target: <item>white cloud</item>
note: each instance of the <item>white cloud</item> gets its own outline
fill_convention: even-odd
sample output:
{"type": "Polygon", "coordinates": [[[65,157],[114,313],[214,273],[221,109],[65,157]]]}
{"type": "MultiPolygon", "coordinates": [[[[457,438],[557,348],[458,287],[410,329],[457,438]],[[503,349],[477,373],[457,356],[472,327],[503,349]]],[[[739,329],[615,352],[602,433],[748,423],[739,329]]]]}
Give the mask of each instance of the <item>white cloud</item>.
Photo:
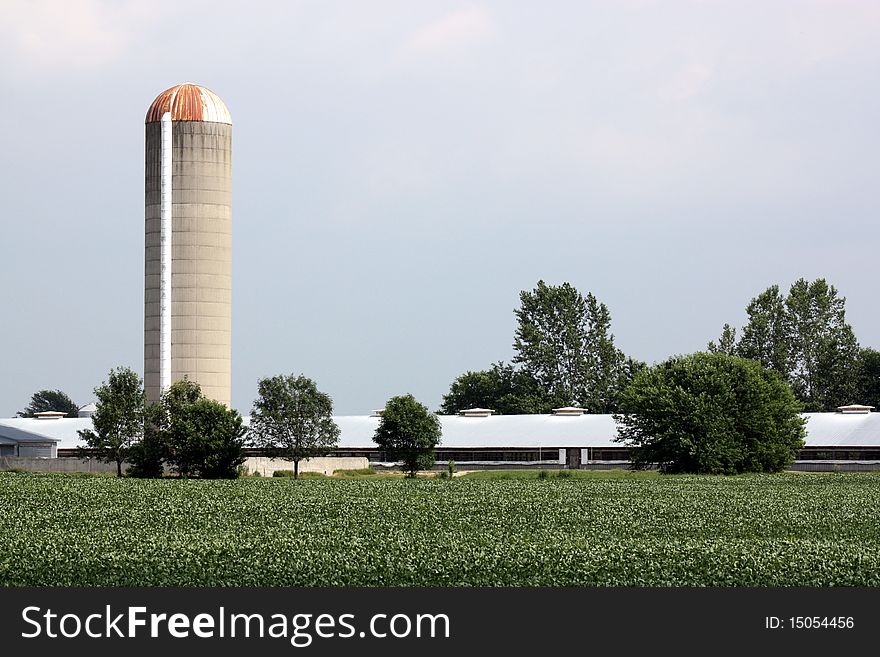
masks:
{"type": "Polygon", "coordinates": [[[713,64],[695,61],[688,64],[673,73],[661,88],[660,92],[661,98],[675,102],[688,100],[699,95],[707,87],[713,76],[713,64]]]}
{"type": "Polygon", "coordinates": [[[61,75],[73,72],[87,72],[107,69],[134,46],[140,32],[157,20],[159,12],[148,3],[139,1],[121,2],[107,2],[99,0],[79,0],[66,2],[7,0],[0,2],[0,56],[12,64],[10,72],[20,74],[61,75]]]}
{"type": "Polygon", "coordinates": [[[455,11],[439,19],[420,29],[410,36],[407,42],[408,49],[419,51],[434,51],[453,50],[486,40],[494,34],[494,23],[490,14],[485,8],[472,6],[455,11]]]}

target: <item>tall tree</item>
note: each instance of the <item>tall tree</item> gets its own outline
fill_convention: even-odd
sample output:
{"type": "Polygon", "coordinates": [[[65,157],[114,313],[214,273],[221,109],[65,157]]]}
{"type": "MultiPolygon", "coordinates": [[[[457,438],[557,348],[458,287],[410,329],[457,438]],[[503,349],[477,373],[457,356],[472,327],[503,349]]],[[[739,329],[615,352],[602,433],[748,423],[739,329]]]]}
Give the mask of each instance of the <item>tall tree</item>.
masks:
{"type": "Polygon", "coordinates": [[[585,347],[585,389],[579,394],[583,399],[582,405],[595,413],[607,413],[616,409],[620,390],[627,385],[624,366],[626,359],[623,353],[613,345],[613,336],[610,331],[610,313],[604,303],[599,303],[592,293],[588,293],[586,300],[586,321],[587,331],[585,347]]]}
{"type": "Polygon", "coordinates": [[[65,417],[72,418],[78,417],[78,407],[67,394],[60,390],[41,390],[33,394],[29,405],[23,410],[18,412],[18,416],[27,418],[34,417],[36,413],[48,411],[57,411],[66,413],[65,417]]]}
{"type": "Polygon", "coordinates": [[[294,478],[298,478],[299,461],[325,454],[337,445],[340,431],[332,418],[332,398],[318,389],[315,382],[304,376],[291,376],[282,375],[261,379],[258,383],[258,397],[253,406],[249,432],[254,445],[265,450],[269,456],[292,461],[294,465],[294,478]]]}
{"type": "Polygon", "coordinates": [[[563,405],[580,404],[593,412],[604,413],[615,409],[620,392],[627,382],[626,358],[614,345],[610,327],[610,314],[606,306],[589,293],[586,298],[567,282],[559,286],[550,286],[540,280],[534,290],[520,292],[520,307],[514,311],[518,322],[513,346],[516,351],[514,360],[545,389],[553,404],[563,405]]]}
{"type": "MultiPolygon", "coordinates": [[[[792,284],[787,295],[782,295],[775,284],[751,301],[747,308],[748,320],[732,353],[741,357],[752,359],[782,375],[808,411],[830,411],[836,407],[853,401],[859,394],[859,373],[862,367],[859,346],[852,328],[845,320],[845,298],[839,296],[837,290],[820,277],[811,283],[802,278],[792,284]]],[[[710,351],[721,348],[710,342],[710,351]]]]}
{"type": "Polygon", "coordinates": [[[429,411],[427,407],[417,401],[411,394],[391,398],[386,405],[373,439],[380,449],[385,452],[388,458],[401,462],[408,477],[415,477],[416,471],[432,467],[435,461],[434,449],[441,441],[441,427],[438,417],[429,411]]]}
{"type": "Polygon", "coordinates": [[[516,351],[514,362],[519,363],[555,398],[562,403],[573,403],[584,387],[585,345],[587,338],[586,315],[586,301],[580,293],[567,282],[560,286],[549,286],[541,279],[533,291],[521,291],[520,296],[520,307],[514,311],[518,322],[513,346],[516,351]]]}
{"type": "Polygon", "coordinates": [[[773,285],[752,300],[746,308],[748,322],[743,328],[741,337],[736,349],[736,355],[758,361],[764,367],[776,371],[784,377],[788,376],[791,370],[790,355],[790,327],[787,314],[786,302],[777,285],[773,285]]]}
{"type": "Polygon", "coordinates": [[[860,364],[858,380],[858,391],[855,398],[856,402],[873,406],[877,409],[880,409],[880,352],[871,348],[862,348],[860,356],[860,364]]]}
{"type": "Polygon", "coordinates": [[[122,477],[122,463],[126,461],[133,446],[138,443],[143,435],[146,400],[141,379],[132,369],[122,367],[110,371],[108,381],[93,390],[97,398],[96,410],[92,417],[94,429],[81,430],[78,432],[89,450],[101,461],[117,463],[117,475],[122,477]]]}
{"type": "Polygon", "coordinates": [[[479,407],[494,409],[498,414],[510,415],[549,412],[553,405],[539,384],[529,373],[502,362],[492,364],[491,369],[473,372],[470,371],[456,378],[451,385],[449,393],[445,394],[439,412],[443,414],[455,414],[464,409],[479,407]]]}
{"type": "Polygon", "coordinates": [[[711,340],[707,346],[708,353],[720,353],[728,355],[736,355],[737,350],[736,337],[736,329],[725,323],[722,330],[722,333],[717,344],[711,340]]]}
{"type": "Polygon", "coordinates": [[[801,278],[792,285],[786,300],[786,307],[790,329],[791,384],[796,394],[802,399],[809,410],[829,411],[840,405],[852,402],[856,393],[860,351],[854,332],[845,319],[845,298],[839,296],[836,289],[821,278],[810,283],[801,278]]]}

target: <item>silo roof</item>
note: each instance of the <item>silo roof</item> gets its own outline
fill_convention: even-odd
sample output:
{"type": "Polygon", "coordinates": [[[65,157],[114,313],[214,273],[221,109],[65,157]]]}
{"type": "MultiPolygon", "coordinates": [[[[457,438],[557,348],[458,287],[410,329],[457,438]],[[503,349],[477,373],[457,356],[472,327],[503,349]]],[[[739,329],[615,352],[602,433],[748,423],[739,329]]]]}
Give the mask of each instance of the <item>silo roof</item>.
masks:
{"type": "Polygon", "coordinates": [[[202,86],[190,83],[184,83],[173,86],[159,94],[150,106],[146,115],[145,123],[159,122],[166,112],[170,112],[172,121],[196,121],[232,124],[231,115],[225,103],[212,91],[202,86]]]}

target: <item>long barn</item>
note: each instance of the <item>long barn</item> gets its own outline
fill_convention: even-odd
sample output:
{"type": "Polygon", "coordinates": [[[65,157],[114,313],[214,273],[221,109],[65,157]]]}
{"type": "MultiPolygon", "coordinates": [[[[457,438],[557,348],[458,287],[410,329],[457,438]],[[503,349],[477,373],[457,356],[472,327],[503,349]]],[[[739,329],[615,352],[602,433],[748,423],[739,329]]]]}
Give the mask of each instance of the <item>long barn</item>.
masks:
{"type": "MultiPolygon", "coordinates": [[[[497,416],[484,409],[473,409],[457,416],[439,416],[442,428],[442,441],[436,451],[438,463],[452,460],[461,467],[605,467],[625,464],[630,456],[626,446],[616,441],[617,425],[612,415],[585,414],[579,409],[558,409],[555,414],[497,416]]],[[[802,468],[811,463],[818,464],[814,469],[823,469],[820,464],[845,463],[856,469],[880,469],[880,413],[871,413],[869,407],[843,407],[836,413],[805,413],[807,434],[804,447],[796,457],[802,468]]],[[[0,456],[17,457],[75,457],[82,442],[77,431],[93,427],[91,418],[63,418],[51,415],[43,418],[0,419],[0,456]]],[[[368,416],[337,416],[333,418],[341,430],[338,448],[330,455],[342,457],[359,456],[377,464],[388,461],[372,440],[381,418],[378,413],[368,416]]]]}

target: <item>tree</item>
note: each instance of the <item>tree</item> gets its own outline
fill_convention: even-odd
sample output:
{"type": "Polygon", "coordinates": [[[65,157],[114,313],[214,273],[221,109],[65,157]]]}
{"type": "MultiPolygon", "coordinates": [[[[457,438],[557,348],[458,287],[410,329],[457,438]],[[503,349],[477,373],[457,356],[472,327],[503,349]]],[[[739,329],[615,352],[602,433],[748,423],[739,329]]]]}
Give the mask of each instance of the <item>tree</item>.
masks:
{"type": "Polygon", "coordinates": [[[628,382],[625,356],[614,345],[610,327],[610,314],[607,307],[589,293],[586,298],[568,283],[551,287],[540,280],[534,290],[520,292],[520,308],[515,310],[518,324],[513,345],[516,352],[514,359],[546,392],[553,405],[580,404],[596,414],[615,410],[620,392],[628,382]]]}
{"type": "Polygon", "coordinates": [[[835,288],[821,278],[809,283],[801,278],[793,284],[786,300],[786,309],[791,332],[790,355],[792,368],[790,378],[793,389],[810,411],[829,411],[850,402],[856,393],[860,350],[853,330],[845,320],[845,298],[839,297],[835,288]]]}
{"type": "Polygon", "coordinates": [[[541,384],[558,403],[569,404],[573,402],[584,387],[586,327],[586,302],[581,294],[568,283],[558,286],[548,286],[541,279],[533,292],[523,291],[520,295],[521,307],[514,311],[518,322],[513,346],[516,351],[514,362],[519,363],[541,384]]]}
{"type": "Polygon", "coordinates": [[[427,407],[417,401],[411,394],[391,398],[386,405],[373,439],[389,459],[401,461],[408,477],[414,477],[418,470],[431,468],[435,461],[434,448],[440,443],[441,435],[440,423],[436,415],[430,412],[427,407]]]}
{"type": "Polygon", "coordinates": [[[466,373],[456,378],[451,385],[448,394],[444,395],[439,413],[452,415],[469,408],[490,408],[501,414],[510,415],[549,412],[553,405],[549,398],[535,379],[525,371],[516,369],[511,365],[500,362],[494,364],[487,370],[466,373]]]}
{"type": "Polygon", "coordinates": [[[265,450],[269,456],[292,461],[294,465],[294,478],[298,478],[299,461],[325,454],[337,445],[340,431],[332,418],[332,400],[330,396],[319,391],[314,381],[304,376],[280,375],[258,381],[258,399],[254,402],[250,423],[250,435],[254,445],[265,450]]]}
{"type": "Polygon", "coordinates": [[[183,409],[176,419],[176,423],[171,430],[171,443],[175,460],[171,462],[176,466],[185,464],[186,475],[210,479],[233,479],[239,477],[239,468],[246,460],[244,449],[246,429],[238,412],[228,408],[223,404],[214,400],[203,398],[183,409]]]}
{"type": "Polygon", "coordinates": [[[128,459],[130,466],[127,472],[130,477],[147,478],[161,478],[164,473],[164,463],[168,455],[167,447],[161,430],[163,411],[161,403],[154,403],[147,406],[145,414],[144,433],[142,440],[131,447],[128,459]]]}
{"type": "Polygon", "coordinates": [[[245,461],[244,448],[246,430],[238,413],[221,403],[203,397],[199,384],[184,379],[171,385],[162,396],[160,413],[156,421],[167,460],[179,475],[189,477],[216,478],[237,478],[239,466],[245,461]]]}
{"type": "Polygon", "coordinates": [[[742,335],[735,351],[735,355],[756,360],[764,367],[774,370],[784,377],[788,376],[791,368],[790,361],[790,327],[786,310],[785,297],[780,293],[778,285],[773,285],[752,300],[746,308],[748,320],[742,331],[742,335]]]}
{"type": "Polygon", "coordinates": [[[141,379],[134,371],[124,366],[110,371],[108,381],[93,390],[97,398],[96,410],[92,418],[94,430],[80,430],[78,433],[96,458],[104,462],[117,462],[117,476],[122,476],[122,463],[126,461],[133,446],[137,444],[143,435],[146,400],[141,379]]]}
{"type": "Polygon", "coordinates": [[[860,363],[858,381],[858,391],[854,401],[860,403],[874,406],[876,408],[880,409],[880,352],[871,348],[862,348],[860,355],[860,363]]]}
{"type": "Polygon", "coordinates": [[[720,350],[754,360],[782,375],[789,383],[808,411],[828,411],[851,401],[858,393],[858,378],[861,365],[859,346],[852,328],[845,320],[845,298],[838,296],[837,290],[820,277],[811,283],[801,278],[792,285],[787,295],[781,295],[778,286],[773,285],[752,300],[747,308],[748,321],[735,348],[730,346],[734,336],[733,330],[725,324],[724,347],[710,343],[710,351],[720,350]]]}
{"type": "Polygon", "coordinates": [[[583,406],[595,413],[608,413],[616,408],[619,394],[630,382],[626,375],[628,371],[624,366],[626,359],[623,353],[613,345],[613,336],[610,332],[611,318],[607,306],[600,302],[589,292],[586,299],[586,324],[587,328],[584,357],[585,361],[585,389],[579,393],[578,398],[583,406]]]}
{"type": "Polygon", "coordinates": [[[699,353],[672,359],[639,373],[621,398],[621,414],[614,416],[619,426],[617,440],[632,447],[631,461],[634,468],[644,468],[656,463],[663,471],[718,474],[731,474],[745,472],[779,472],[794,459],[797,450],[803,447],[805,421],[800,415],[802,406],[779,374],[763,367],[756,361],[718,353],[699,353]]]}
{"type": "Polygon", "coordinates": [[[199,383],[189,381],[186,377],[171,384],[163,393],[156,409],[151,412],[151,420],[155,431],[153,435],[158,443],[157,451],[161,452],[167,462],[172,465],[175,471],[182,476],[195,476],[196,463],[188,461],[190,457],[197,454],[196,449],[190,449],[186,443],[191,435],[184,425],[184,419],[190,407],[203,398],[199,383]]]}
{"type": "Polygon", "coordinates": [[[78,418],[78,406],[73,402],[69,396],[62,391],[57,390],[41,390],[33,394],[29,405],[23,410],[16,413],[20,417],[29,418],[34,417],[36,413],[48,411],[55,411],[64,412],[67,418],[78,418]]]}
{"type": "Polygon", "coordinates": [[[721,353],[729,355],[736,355],[737,346],[736,343],[736,329],[725,323],[722,330],[722,334],[717,344],[711,341],[707,344],[707,351],[711,353],[721,353]]]}

